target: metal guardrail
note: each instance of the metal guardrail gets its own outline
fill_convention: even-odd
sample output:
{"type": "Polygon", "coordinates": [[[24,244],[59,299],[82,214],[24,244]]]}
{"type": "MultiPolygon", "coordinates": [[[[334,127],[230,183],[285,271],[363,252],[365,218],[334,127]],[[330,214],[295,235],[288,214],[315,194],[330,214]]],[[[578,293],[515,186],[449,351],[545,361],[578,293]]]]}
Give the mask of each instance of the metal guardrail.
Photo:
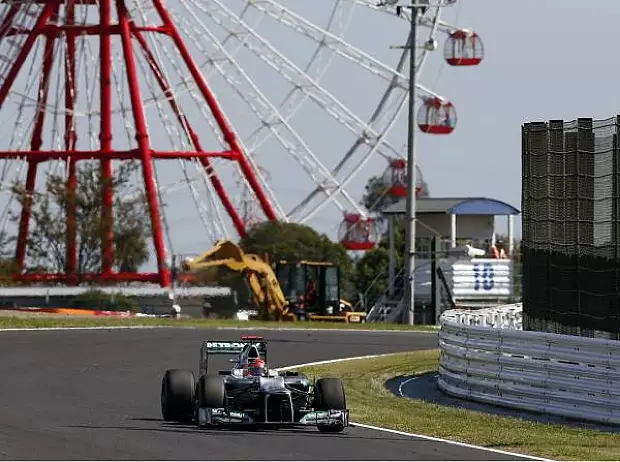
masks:
{"type": "Polygon", "coordinates": [[[620,424],[620,342],[616,341],[521,330],[518,322],[520,309],[517,304],[465,313],[460,310],[451,310],[444,313],[440,320],[439,344],[441,351],[438,386],[446,393],[461,398],[525,410],[603,423],[620,424]]]}
{"type": "Polygon", "coordinates": [[[467,310],[455,309],[446,311],[442,314],[441,323],[443,326],[443,320],[463,325],[488,327],[493,328],[504,328],[522,330],[522,302],[514,304],[476,310],[467,310]]]}

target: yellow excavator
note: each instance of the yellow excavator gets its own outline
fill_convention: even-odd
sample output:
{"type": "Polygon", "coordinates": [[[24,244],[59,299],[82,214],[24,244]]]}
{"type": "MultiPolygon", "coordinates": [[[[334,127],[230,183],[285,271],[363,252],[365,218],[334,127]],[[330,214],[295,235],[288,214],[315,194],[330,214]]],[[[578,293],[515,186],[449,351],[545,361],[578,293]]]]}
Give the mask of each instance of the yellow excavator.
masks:
{"type": "Polygon", "coordinates": [[[258,309],[260,319],[267,320],[295,320],[289,312],[289,304],[280,287],[278,280],[271,267],[262,260],[257,255],[244,253],[242,249],[231,241],[227,240],[220,240],[212,248],[195,258],[185,259],[182,264],[182,271],[196,273],[224,267],[244,275],[248,283],[253,303],[258,309]]]}
{"type": "Polygon", "coordinates": [[[200,273],[206,273],[223,267],[243,275],[247,281],[253,303],[258,311],[258,319],[265,320],[295,321],[300,319],[353,322],[365,322],[365,312],[353,312],[351,304],[340,299],[340,283],[339,266],[330,263],[302,261],[295,262],[279,261],[275,263],[275,269],[257,255],[246,253],[231,240],[220,240],[210,249],[197,257],[183,260],[182,270],[186,279],[200,280],[200,273]]]}

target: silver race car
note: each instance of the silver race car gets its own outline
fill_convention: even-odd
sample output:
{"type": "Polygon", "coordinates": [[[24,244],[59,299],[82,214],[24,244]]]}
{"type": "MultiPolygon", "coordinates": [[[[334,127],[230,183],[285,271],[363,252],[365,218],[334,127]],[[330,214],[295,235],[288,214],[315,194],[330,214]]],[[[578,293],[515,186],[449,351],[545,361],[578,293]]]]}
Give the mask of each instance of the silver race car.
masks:
{"type": "Polygon", "coordinates": [[[276,427],[315,426],[322,432],[340,432],[349,425],[349,411],[346,407],[346,401],[343,383],[339,378],[322,378],[312,381],[307,377],[292,371],[281,372],[267,367],[267,343],[263,338],[254,336],[243,336],[240,341],[203,341],[201,347],[198,380],[192,371],[179,369],[167,370],[163,377],[161,389],[161,407],[164,420],[195,424],[202,428],[221,424],[232,425],[251,425],[276,427]],[[212,373],[208,367],[211,355],[230,355],[233,368],[212,373]]]}

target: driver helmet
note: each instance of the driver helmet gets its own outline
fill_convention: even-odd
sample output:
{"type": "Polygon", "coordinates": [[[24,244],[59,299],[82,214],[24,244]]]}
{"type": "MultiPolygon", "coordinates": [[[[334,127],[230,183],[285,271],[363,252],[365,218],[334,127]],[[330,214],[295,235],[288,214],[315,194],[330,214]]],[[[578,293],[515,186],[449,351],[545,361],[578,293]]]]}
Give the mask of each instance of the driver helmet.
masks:
{"type": "Polygon", "coordinates": [[[258,358],[256,360],[249,362],[247,370],[245,375],[252,376],[261,376],[265,375],[266,371],[266,364],[262,359],[258,358]]]}

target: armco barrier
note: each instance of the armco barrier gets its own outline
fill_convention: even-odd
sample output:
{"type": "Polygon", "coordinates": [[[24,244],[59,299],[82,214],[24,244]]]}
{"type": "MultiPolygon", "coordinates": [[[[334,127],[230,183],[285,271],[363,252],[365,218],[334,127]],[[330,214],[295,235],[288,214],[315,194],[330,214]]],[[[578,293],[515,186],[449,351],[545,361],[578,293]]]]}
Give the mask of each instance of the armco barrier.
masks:
{"type": "Polygon", "coordinates": [[[522,330],[522,303],[508,305],[476,310],[465,310],[457,309],[445,311],[442,315],[441,319],[459,324],[498,328],[505,328],[522,330]]]}
{"type": "Polygon", "coordinates": [[[484,325],[487,319],[502,319],[497,313],[502,311],[519,310],[517,305],[471,312],[468,318],[459,310],[449,310],[442,315],[439,342],[441,353],[438,386],[447,394],[467,399],[525,410],[605,423],[620,424],[620,341],[615,341],[529,331],[523,331],[518,327],[510,327],[510,322],[503,322],[503,328],[484,325]]]}

